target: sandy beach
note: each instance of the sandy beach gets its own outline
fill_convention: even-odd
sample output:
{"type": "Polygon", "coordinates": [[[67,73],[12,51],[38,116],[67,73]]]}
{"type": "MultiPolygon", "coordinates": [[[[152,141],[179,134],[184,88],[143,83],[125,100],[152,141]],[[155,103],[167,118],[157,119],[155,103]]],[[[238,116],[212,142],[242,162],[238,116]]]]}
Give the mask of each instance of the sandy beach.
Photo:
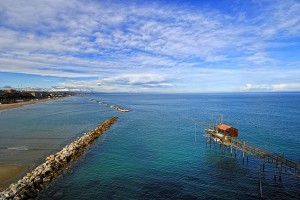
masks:
{"type": "Polygon", "coordinates": [[[0,166],[0,191],[4,190],[5,188],[9,186],[10,183],[17,180],[23,176],[27,172],[30,167],[28,166],[21,166],[7,165],[3,165],[5,166],[0,166]]]}
{"type": "Polygon", "coordinates": [[[49,99],[45,99],[30,101],[16,103],[6,104],[0,104],[0,110],[10,109],[15,108],[21,107],[27,105],[36,104],[34,103],[44,102],[48,101],[61,99],[66,98],[68,97],[60,97],[62,98],[49,99]]]}
{"type": "MultiPolygon", "coordinates": [[[[5,165],[0,165],[0,191],[4,190],[7,187],[12,183],[18,180],[24,176],[32,166],[26,165],[28,164],[22,165],[15,165],[3,164],[5,165]]],[[[57,100],[62,99],[67,97],[61,97],[63,98],[47,99],[46,99],[31,101],[17,103],[7,104],[0,104],[0,110],[11,109],[20,107],[37,103],[49,101],[53,100],[57,100]]]]}

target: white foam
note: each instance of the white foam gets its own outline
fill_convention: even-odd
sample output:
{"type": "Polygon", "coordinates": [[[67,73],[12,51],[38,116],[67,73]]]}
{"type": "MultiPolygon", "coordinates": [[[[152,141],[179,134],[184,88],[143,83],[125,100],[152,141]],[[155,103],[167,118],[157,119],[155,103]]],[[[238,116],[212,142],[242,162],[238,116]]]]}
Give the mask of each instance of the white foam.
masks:
{"type": "Polygon", "coordinates": [[[26,151],[30,149],[26,146],[20,146],[18,147],[8,147],[7,149],[11,150],[15,150],[26,151]]]}

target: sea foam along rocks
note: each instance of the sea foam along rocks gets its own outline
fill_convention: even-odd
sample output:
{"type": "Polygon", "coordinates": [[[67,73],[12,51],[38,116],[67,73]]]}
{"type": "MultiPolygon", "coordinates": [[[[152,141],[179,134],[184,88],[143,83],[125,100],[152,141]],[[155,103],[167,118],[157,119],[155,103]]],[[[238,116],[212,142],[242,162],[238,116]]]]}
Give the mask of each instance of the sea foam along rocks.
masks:
{"type": "Polygon", "coordinates": [[[98,125],[95,129],[88,132],[78,139],[67,145],[60,151],[54,155],[51,155],[46,158],[44,163],[36,167],[32,172],[28,173],[20,180],[16,183],[11,184],[7,189],[0,193],[0,199],[8,200],[9,199],[30,199],[36,197],[39,191],[43,190],[54,178],[61,174],[64,169],[68,168],[69,164],[73,161],[79,158],[83,153],[87,146],[91,145],[95,139],[102,135],[102,133],[108,129],[111,125],[115,123],[118,117],[113,117],[98,125]]]}

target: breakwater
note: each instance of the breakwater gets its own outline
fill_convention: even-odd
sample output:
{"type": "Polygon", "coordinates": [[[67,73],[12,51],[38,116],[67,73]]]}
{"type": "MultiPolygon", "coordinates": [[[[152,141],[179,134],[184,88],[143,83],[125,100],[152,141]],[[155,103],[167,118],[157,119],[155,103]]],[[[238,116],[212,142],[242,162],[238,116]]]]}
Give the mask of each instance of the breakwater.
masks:
{"type": "Polygon", "coordinates": [[[63,148],[62,150],[55,154],[47,157],[44,163],[35,168],[32,172],[28,173],[20,180],[16,183],[11,184],[7,189],[0,193],[0,199],[28,199],[36,197],[39,191],[43,190],[53,179],[59,175],[69,166],[71,162],[76,160],[83,154],[85,149],[92,144],[95,139],[102,135],[111,125],[115,123],[118,117],[113,117],[98,125],[95,129],[90,131],[86,133],[81,137],[63,148]]]}
{"type": "Polygon", "coordinates": [[[129,112],[129,110],[124,108],[118,107],[120,106],[110,105],[107,103],[93,99],[89,99],[89,100],[103,105],[111,108],[116,110],[120,112],[129,112]]]}

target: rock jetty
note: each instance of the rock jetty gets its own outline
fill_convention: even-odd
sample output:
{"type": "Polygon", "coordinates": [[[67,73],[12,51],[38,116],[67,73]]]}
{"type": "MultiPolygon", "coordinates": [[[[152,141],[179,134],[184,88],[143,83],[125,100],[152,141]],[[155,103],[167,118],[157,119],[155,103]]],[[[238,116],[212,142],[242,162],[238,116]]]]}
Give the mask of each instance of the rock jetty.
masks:
{"type": "Polygon", "coordinates": [[[117,110],[121,112],[129,112],[129,110],[116,106],[113,105],[111,106],[110,107],[117,110]]]}
{"type": "Polygon", "coordinates": [[[109,105],[108,103],[103,102],[93,99],[89,99],[89,100],[103,105],[111,108],[116,110],[120,112],[129,112],[129,110],[124,108],[122,108],[118,106],[113,105],[109,105]]]}
{"type": "Polygon", "coordinates": [[[51,155],[47,157],[45,162],[37,167],[31,172],[26,174],[23,178],[16,183],[11,184],[7,189],[0,193],[0,199],[5,200],[16,199],[14,200],[23,199],[28,199],[35,198],[39,191],[43,190],[53,179],[62,173],[64,169],[68,168],[71,162],[79,158],[83,154],[85,149],[92,144],[95,139],[102,135],[102,133],[108,129],[111,125],[115,123],[118,117],[113,117],[98,125],[95,129],[88,132],[78,139],[66,146],[60,151],[54,155],[51,155]]]}

